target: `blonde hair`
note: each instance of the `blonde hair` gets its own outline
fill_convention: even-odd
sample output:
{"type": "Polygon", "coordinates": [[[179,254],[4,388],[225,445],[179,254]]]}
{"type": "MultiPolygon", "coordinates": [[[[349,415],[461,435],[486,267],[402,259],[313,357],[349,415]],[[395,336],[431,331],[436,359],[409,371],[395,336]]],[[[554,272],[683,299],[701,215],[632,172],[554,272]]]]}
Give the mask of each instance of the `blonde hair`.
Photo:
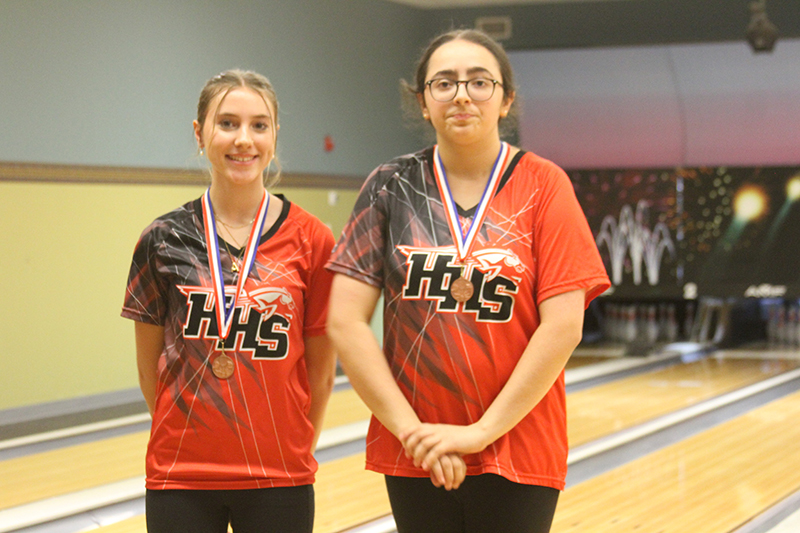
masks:
{"type": "MultiPolygon", "coordinates": [[[[275,148],[277,152],[277,125],[278,103],[275,91],[269,80],[264,76],[253,71],[236,69],[230,69],[217,75],[208,80],[201,91],[197,107],[197,122],[201,131],[203,130],[210,105],[215,98],[221,94],[219,105],[225,99],[228,93],[237,88],[245,88],[253,90],[263,98],[266,105],[274,110],[274,114],[272,127],[274,132],[275,148]]],[[[272,187],[280,180],[281,166],[275,153],[274,160],[278,171],[270,177],[268,166],[263,179],[265,187],[272,187]]]]}

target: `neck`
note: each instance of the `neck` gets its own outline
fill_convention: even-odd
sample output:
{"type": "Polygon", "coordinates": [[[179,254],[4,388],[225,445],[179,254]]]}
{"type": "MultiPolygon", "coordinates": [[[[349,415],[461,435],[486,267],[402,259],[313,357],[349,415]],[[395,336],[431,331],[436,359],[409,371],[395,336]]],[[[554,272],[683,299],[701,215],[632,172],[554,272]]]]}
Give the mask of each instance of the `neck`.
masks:
{"type": "Polygon", "coordinates": [[[264,192],[263,186],[258,182],[255,187],[244,188],[227,186],[218,182],[212,182],[210,193],[211,201],[213,206],[215,217],[230,225],[236,225],[249,224],[257,214],[264,192]]]}
{"type": "Polygon", "coordinates": [[[448,179],[487,181],[500,150],[501,142],[499,138],[494,138],[478,145],[456,145],[445,143],[438,143],[439,155],[447,173],[448,179]]]}

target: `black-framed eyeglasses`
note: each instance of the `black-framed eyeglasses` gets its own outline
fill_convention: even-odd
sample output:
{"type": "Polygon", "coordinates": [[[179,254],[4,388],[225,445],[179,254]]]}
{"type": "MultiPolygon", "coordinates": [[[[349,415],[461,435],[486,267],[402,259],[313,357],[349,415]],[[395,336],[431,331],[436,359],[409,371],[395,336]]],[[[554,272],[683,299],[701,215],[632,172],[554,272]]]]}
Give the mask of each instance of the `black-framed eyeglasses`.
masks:
{"type": "Polygon", "coordinates": [[[503,88],[503,84],[497,80],[486,78],[475,78],[468,80],[456,80],[445,78],[435,78],[430,80],[425,84],[429,89],[432,98],[437,101],[442,102],[448,102],[454,99],[457,93],[460,84],[464,84],[466,89],[467,95],[474,101],[480,102],[490,100],[495,92],[495,88],[498,84],[503,88]]]}

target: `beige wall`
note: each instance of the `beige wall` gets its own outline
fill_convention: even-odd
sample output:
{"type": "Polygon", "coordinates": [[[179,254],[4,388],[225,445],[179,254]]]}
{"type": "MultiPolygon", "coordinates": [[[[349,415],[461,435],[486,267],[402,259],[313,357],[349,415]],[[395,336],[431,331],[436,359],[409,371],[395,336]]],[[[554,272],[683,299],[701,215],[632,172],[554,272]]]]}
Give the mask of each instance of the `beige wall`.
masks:
{"type": "MultiPolygon", "coordinates": [[[[204,186],[0,182],[0,233],[3,237],[0,255],[0,410],[58,400],[137,387],[132,322],[119,316],[133,248],[143,228],[156,217],[202,194],[204,186]]],[[[329,206],[329,189],[277,187],[275,192],[281,192],[331,226],[337,237],[358,195],[356,190],[338,190],[338,204],[329,206]]]]}

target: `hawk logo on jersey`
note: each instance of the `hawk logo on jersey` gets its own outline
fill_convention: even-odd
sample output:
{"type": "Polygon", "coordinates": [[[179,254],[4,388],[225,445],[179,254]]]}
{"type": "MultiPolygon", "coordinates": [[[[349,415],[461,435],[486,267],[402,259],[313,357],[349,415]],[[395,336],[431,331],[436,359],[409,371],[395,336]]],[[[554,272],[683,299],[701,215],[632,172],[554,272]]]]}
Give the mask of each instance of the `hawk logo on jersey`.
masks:
{"type": "MultiPolygon", "coordinates": [[[[508,276],[508,270],[521,274],[526,270],[520,259],[513,253],[503,249],[485,249],[473,253],[466,262],[463,275],[470,280],[475,289],[471,298],[463,304],[463,311],[474,313],[477,321],[490,322],[508,322],[512,316],[521,276],[508,276]]],[[[428,248],[421,248],[399,245],[398,249],[406,256],[407,274],[402,294],[403,298],[409,300],[420,299],[437,301],[437,312],[458,312],[461,304],[454,299],[449,290],[451,282],[462,274],[454,247],[428,248]]]]}
{"type": "MultiPolygon", "coordinates": [[[[253,360],[268,360],[285,359],[289,350],[289,338],[288,333],[293,316],[297,309],[291,294],[285,288],[261,288],[241,294],[234,309],[230,332],[224,342],[224,350],[235,350],[251,354],[253,360]]],[[[180,291],[187,297],[188,312],[184,330],[185,338],[216,339],[218,349],[222,348],[214,305],[213,291],[208,287],[179,286],[180,291]]],[[[226,298],[229,303],[233,296],[234,287],[226,287],[226,298]]]]}

